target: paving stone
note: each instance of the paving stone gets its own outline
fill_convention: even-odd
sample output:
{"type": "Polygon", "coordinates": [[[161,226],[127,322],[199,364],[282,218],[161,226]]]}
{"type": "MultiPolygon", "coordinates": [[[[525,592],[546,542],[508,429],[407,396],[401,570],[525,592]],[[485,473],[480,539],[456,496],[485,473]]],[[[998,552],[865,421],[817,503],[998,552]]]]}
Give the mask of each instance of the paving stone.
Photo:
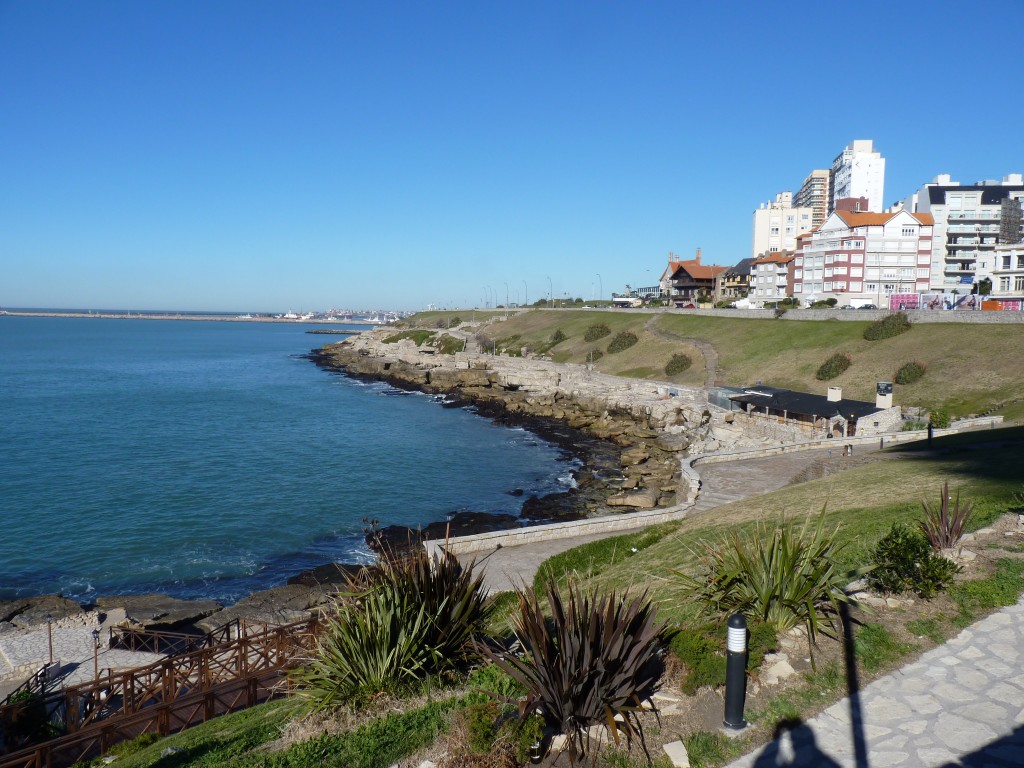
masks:
{"type": "Polygon", "coordinates": [[[949,748],[959,750],[963,753],[971,752],[995,740],[999,735],[988,726],[949,712],[942,712],[937,715],[936,726],[936,737],[949,748]]]}
{"type": "Polygon", "coordinates": [[[913,720],[908,720],[898,725],[899,729],[913,735],[918,735],[923,733],[928,727],[928,721],[923,719],[917,719],[913,720]]]}
{"type": "Polygon", "coordinates": [[[991,686],[991,678],[987,675],[979,670],[965,667],[957,669],[954,674],[954,678],[957,684],[977,691],[985,691],[991,686]]]}
{"type": "Polygon", "coordinates": [[[927,766],[937,766],[949,764],[957,765],[958,759],[958,755],[950,750],[939,747],[936,748],[922,749],[917,752],[917,756],[920,762],[916,765],[927,766]]]}
{"type": "Polygon", "coordinates": [[[956,712],[961,716],[986,725],[990,723],[1004,722],[1010,719],[1010,708],[991,701],[983,701],[958,707],[956,712]]]}

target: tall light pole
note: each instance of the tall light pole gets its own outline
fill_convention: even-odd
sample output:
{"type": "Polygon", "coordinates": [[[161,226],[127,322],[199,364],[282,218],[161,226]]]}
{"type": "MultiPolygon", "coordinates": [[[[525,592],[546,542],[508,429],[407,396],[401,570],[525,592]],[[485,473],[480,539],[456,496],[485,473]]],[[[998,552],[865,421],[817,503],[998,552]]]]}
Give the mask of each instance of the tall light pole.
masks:
{"type": "Polygon", "coordinates": [[[550,276],[546,276],[549,283],[549,308],[553,308],[553,293],[552,282],[550,276]]]}
{"type": "Polygon", "coordinates": [[[603,281],[601,277],[600,273],[596,273],[599,280],[599,297],[598,295],[599,300],[603,299],[603,281]]]}
{"type": "Polygon", "coordinates": [[[506,288],[506,292],[505,313],[506,317],[508,316],[509,304],[509,286],[507,280],[504,284],[506,288]]]}
{"type": "Polygon", "coordinates": [[[528,292],[527,281],[523,280],[524,289],[523,300],[523,304],[528,307],[529,304],[528,299],[528,292]]]}

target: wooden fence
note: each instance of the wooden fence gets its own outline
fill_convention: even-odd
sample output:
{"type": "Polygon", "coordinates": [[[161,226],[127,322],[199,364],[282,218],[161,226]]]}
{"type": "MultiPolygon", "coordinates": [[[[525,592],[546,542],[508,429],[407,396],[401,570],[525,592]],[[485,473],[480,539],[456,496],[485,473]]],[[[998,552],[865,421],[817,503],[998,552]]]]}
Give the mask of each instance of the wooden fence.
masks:
{"type": "MultiPolygon", "coordinates": [[[[114,744],[150,731],[164,736],[224,713],[248,707],[273,697],[285,686],[284,672],[314,645],[320,625],[315,620],[253,631],[242,629],[236,638],[135,669],[108,673],[96,680],[43,695],[47,719],[66,734],[56,739],[0,756],[0,768],[57,768],[100,755],[114,744]]],[[[18,712],[12,706],[0,708],[0,722],[17,721],[18,712]]]]}

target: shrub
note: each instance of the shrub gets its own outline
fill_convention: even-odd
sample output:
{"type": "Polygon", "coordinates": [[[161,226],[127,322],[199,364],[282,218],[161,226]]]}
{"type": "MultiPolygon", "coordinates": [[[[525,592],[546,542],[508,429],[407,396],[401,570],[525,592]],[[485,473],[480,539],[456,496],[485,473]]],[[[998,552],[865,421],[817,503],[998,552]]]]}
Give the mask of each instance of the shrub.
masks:
{"type": "Polygon", "coordinates": [[[903,385],[914,383],[922,378],[926,370],[925,364],[915,361],[904,364],[900,367],[894,376],[894,382],[903,385]]]}
{"type": "Polygon", "coordinates": [[[611,334],[610,328],[605,323],[600,323],[589,326],[584,333],[584,342],[592,342],[605,337],[611,334]]]}
{"type": "Polygon", "coordinates": [[[588,353],[587,358],[588,362],[594,363],[601,359],[604,355],[603,350],[595,349],[588,353]]]}
{"type": "Polygon", "coordinates": [[[734,532],[726,543],[704,543],[696,575],[673,571],[682,583],[684,595],[697,603],[700,614],[711,614],[722,620],[732,613],[741,612],[750,620],[759,620],[768,624],[776,634],[803,624],[812,643],[821,627],[834,631],[841,604],[854,602],[844,588],[858,574],[841,571],[837,566],[843,546],[835,543],[835,531],[825,531],[823,514],[814,524],[809,518],[798,528],[793,522],[783,519],[773,526],[759,523],[749,536],[734,532]]]}
{"type": "Polygon", "coordinates": [[[951,423],[951,417],[945,409],[941,408],[938,408],[931,411],[929,415],[929,423],[934,427],[940,429],[944,429],[949,427],[951,423]]]}
{"type": "Polygon", "coordinates": [[[775,319],[779,319],[785,315],[787,311],[787,307],[776,306],[774,310],[774,315],[775,319]]]}
{"type": "Polygon", "coordinates": [[[951,509],[948,482],[943,484],[939,507],[934,507],[926,500],[922,501],[924,517],[920,522],[920,527],[934,551],[955,547],[963,535],[965,526],[973,515],[973,505],[971,501],[965,501],[962,506],[958,490],[951,509]]]}
{"type": "Polygon", "coordinates": [[[617,334],[610,343],[607,349],[608,354],[620,352],[633,346],[638,342],[638,337],[633,333],[629,331],[622,331],[617,334]]]}
{"type": "Polygon", "coordinates": [[[596,593],[585,594],[577,587],[569,587],[566,599],[552,584],[545,591],[552,618],[547,619],[538,596],[531,591],[519,590],[520,612],[513,620],[514,631],[525,651],[524,657],[487,651],[493,661],[528,689],[520,711],[537,713],[567,737],[570,763],[586,758],[588,747],[586,732],[591,725],[608,724],[617,743],[621,729],[629,743],[635,735],[646,754],[646,746],[639,725],[640,706],[654,694],[662,670],[658,654],[666,635],[666,627],[656,621],[656,611],[645,594],[633,599],[611,593],[600,598],[596,593]]]}
{"type": "Polygon", "coordinates": [[[898,312],[886,316],[870,324],[865,330],[863,336],[867,340],[879,340],[894,337],[910,330],[911,324],[905,312],[898,312]]]}
{"type": "MultiPolygon", "coordinates": [[[[726,649],[727,627],[725,621],[683,629],[673,635],[669,645],[670,649],[686,667],[686,674],[680,687],[685,694],[692,695],[702,686],[720,687],[726,683],[726,649]]],[[[763,662],[766,653],[775,649],[777,645],[775,631],[765,622],[754,621],[748,626],[749,636],[747,662],[746,667],[748,672],[758,669],[763,662]]]]}
{"type": "Polygon", "coordinates": [[[817,380],[825,381],[830,380],[838,376],[847,370],[852,364],[851,358],[846,353],[835,353],[830,357],[820,366],[815,375],[817,380]]]}
{"type": "Polygon", "coordinates": [[[350,698],[386,691],[400,691],[429,676],[445,675],[478,657],[474,640],[483,632],[488,610],[482,580],[471,568],[463,568],[451,554],[429,559],[420,549],[405,558],[385,558],[370,578],[368,587],[351,578],[344,593],[335,601],[333,614],[326,619],[326,626],[311,657],[294,675],[299,695],[307,698],[313,711],[339,706],[350,698]]]}
{"type": "Polygon", "coordinates": [[[691,367],[692,361],[690,357],[684,354],[674,354],[665,368],[666,375],[673,376],[682,373],[691,367]]]}
{"type": "Polygon", "coordinates": [[[464,350],[465,344],[464,340],[443,333],[433,344],[441,354],[453,355],[464,350]]]}
{"type": "Polygon", "coordinates": [[[715,303],[715,308],[735,308],[735,303],[730,300],[721,300],[715,303]]]}
{"type": "Polygon", "coordinates": [[[901,431],[913,431],[925,429],[928,423],[920,420],[909,420],[902,423],[901,431]]]}
{"type": "Polygon", "coordinates": [[[382,341],[388,344],[397,342],[406,339],[412,339],[418,347],[435,335],[435,331],[419,329],[414,329],[398,332],[387,337],[382,341]]]}
{"type": "Polygon", "coordinates": [[[560,329],[556,329],[552,335],[548,346],[553,346],[558,344],[567,339],[566,334],[560,329]]]}
{"type": "Polygon", "coordinates": [[[926,538],[919,532],[902,523],[894,523],[887,534],[873,548],[871,560],[872,569],[867,576],[868,583],[876,591],[895,594],[911,592],[924,599],[929,599],[948,587],[955,575],[960,571],[960,567],[943,557],[934,554],[926,538]]]}

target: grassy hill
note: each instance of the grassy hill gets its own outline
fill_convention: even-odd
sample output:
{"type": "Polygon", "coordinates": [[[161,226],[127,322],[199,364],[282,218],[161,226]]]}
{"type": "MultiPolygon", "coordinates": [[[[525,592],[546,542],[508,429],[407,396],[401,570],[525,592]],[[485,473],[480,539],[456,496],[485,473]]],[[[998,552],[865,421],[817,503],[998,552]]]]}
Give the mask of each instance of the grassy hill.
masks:
{"type": "MultiPolygon", "coordinates": [[[[870,321],[850,320],[809,321],[720,317],[713,314],[686,315],[661,313],[574,310],[549,312],[533,310],[502,319],[500,313],[487,313],[492,320],[482,330],[490,338],[499,340],[519,336],[514,344],[535,349],[548,344],[557,329],[568,337],[550,349],[549,356],[557,362],[587,363],[593,350],[604,353],[595,364],[596,369],[610,374],[671,381],[683,385],[703,385],[707,379],[706,358],[700,344],[708,344],[716,356],[718,370],[713,377],[721,384],[740,386],[757,382],[811,392],[823,392],[828,385],[841,386],[845,396],[872,401],[875,381],[891,381],[901,365],[915,360],[928,366],[926,375],[915,384],[895,386],[895,402],[904,406],[945,407],[954,416],[995,412],[1009,419],[1024,418],[1024,327],[1017,325],[982,325],[951,323],[915,324],[907,334],[879,341],[866,341],[862,336],[870,321]],[[817,368],[835,351],[849,354],[852,367],[828,383],[814,379],[817,368]],[[639,343],[623,352],[607,354],[607,346],[615,333],[626,329],[638,335],[639,343]],[[673,354],[687,353],[694,365],[674,378],[665,375],[664,368],[673,354]],[[613,333],[595,342],[583,341],[587,327],[604,322],[613,333]]],[[[411,317],[412,324],[434,326],[447,315],[458,314],[462,321],[471,321],[473,312],[448,313],[434,312],[411,317]]],[[[486,314],[478,311],[476,318],[479,323],[486,314]]]]}

